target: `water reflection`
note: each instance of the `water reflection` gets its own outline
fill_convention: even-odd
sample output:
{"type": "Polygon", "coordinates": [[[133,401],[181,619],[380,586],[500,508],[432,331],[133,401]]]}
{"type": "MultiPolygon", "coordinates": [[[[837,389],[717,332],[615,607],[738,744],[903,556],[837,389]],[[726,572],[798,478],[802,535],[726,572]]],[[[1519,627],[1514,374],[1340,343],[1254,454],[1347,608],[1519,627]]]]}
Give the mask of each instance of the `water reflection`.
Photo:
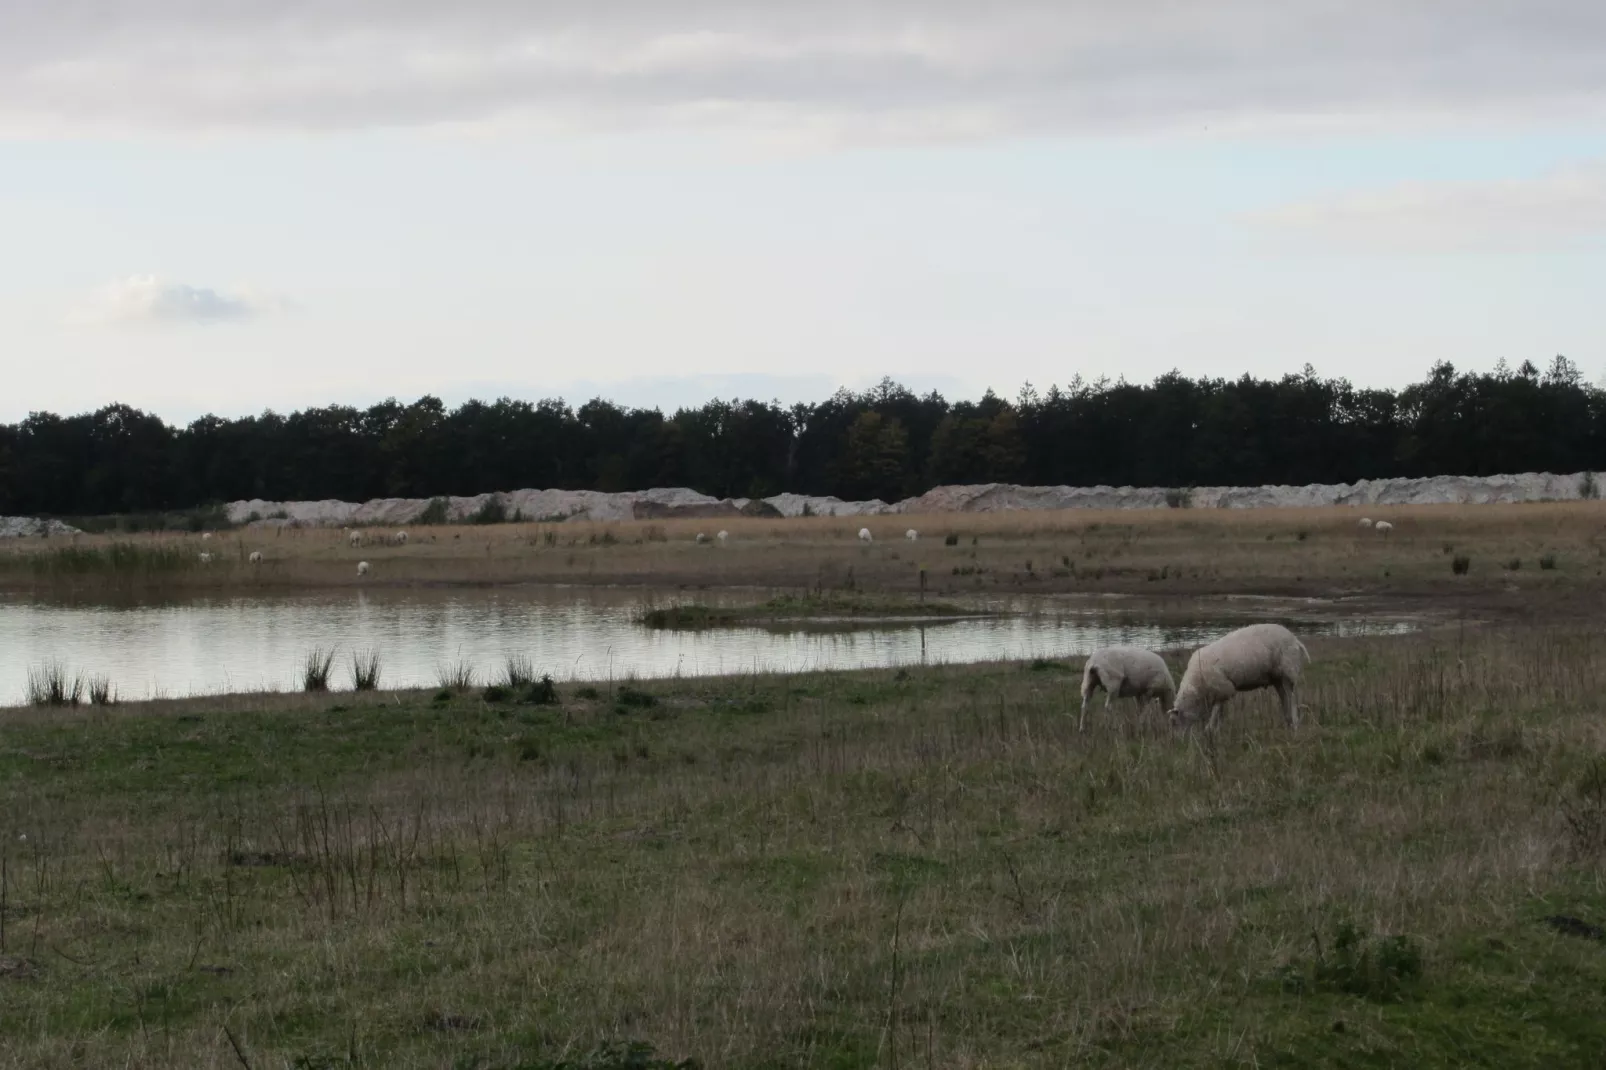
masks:
{"type": "MultiPolygon", "coordinates": [[[[54,658],[81,672],[109,675],[125,699],[295,687],[302,658],[313,645],[340,649],[334,687],[350,687],[350,652],[362,648],[377,648],[384,660],[382,686],[434,686],[441,665],[466,660],[485,678],[511,655],[524,655],[561,680],[857,668],[907,664],[1076,655],[1116,642],[1164,649],[1196,645],[1244,622],[1217,603],[1126,611],[1071,609],[1061,601],[995,603],[989,607],[1025,611],[1025,615],[854,630],[780,631],[751,628],[679,632],[648,630],[635,622],[643,607],[669,599],[639,591],[533,588],[489,591],[396,591],[319,593],[277,597],[229,597],[117,604],[0,600],[0,705],[23,701],[28,668],[54,658]]],[[[1289,616],[1271,614],[1303,634],[1342,634],[1408,631],[1408,622],[1289,616]]],[[[739,601],[741,596],[699,595],[702,602],[739,601]]]]}

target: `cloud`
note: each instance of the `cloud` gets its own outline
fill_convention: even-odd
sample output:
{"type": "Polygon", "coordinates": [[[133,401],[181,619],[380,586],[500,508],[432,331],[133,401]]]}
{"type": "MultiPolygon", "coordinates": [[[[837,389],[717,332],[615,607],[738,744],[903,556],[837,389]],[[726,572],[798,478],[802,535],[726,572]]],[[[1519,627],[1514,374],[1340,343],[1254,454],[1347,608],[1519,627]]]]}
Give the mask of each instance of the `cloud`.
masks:
{"type": "Polygon", "coordinates": [[[1562,250],[1596,245],[1606,238],[1606,163],[1523,179],[1405,183],[1374,191],[1350,193],[1283,205],[1251,217],[1250,222],[1268,233],[1284,238],[1342,248],[1396,252],[1453,252],[1562,250]]]}
{"type": "Polygon", "coordinates": [[[74,318],[80,321],[116,324],[210,324],[241,321],[282,310],[283,302],[244,291],[225,293],[209,287],[200,287],[161,279],[153,275],[135,275],[107,287],[74,318]]]}
{"type": "Polygon", "coordinates": [[[1593,0],[1140,0],[809,0],[463,0],[446,5],[430,0],[83,0],[55,3],[0,0],[0,130],[46,133],[92,129],[350,128],[521,123],[580,130],[646,125],[733,128],[837,140],[951,139],[1025,132],[1351,124],[1369,126],[1473,116],[1537,120],[1606,113],[1606,7],[1593,0]]]}

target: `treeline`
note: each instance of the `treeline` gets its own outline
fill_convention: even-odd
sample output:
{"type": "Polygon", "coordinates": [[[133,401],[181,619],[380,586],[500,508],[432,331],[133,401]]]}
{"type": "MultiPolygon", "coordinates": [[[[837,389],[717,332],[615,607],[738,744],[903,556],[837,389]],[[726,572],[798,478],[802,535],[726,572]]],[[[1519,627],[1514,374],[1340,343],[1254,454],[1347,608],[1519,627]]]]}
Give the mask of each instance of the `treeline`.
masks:
{"type": "Polygon", "coordinates": [[[575,409],[558,400],[471,402],[450,410],[433,396],[405,405],[392,400],[364,409],[337,406],[232,419],[207,416],[181,428],[121,404],[69,418],[42,412],[0,429],[0,515],[80,516],[154,511],[248,498],[279,500],[425,497],[527,488],[622,490],[685,485],[716,496],[761,497],[784,491],[894,500],[943,484],[1001,481],[1033,484],[1186,486],[1327,483],[1379,477],[1606,469],[1606,392],[1585,382],[1572,362],[1558,356],[1543,373],[1531,363],[1474,374],[1440,362],[1423,381],[1402,390],[1366,389],[1305,371],[1276,380],[1191,379],[1174,372],[1145,385],[1080,381],[1040,393],[1027,385],[1016,398],[952,402],[935,393],[918,396],[888,379],[864,393],[841,392],[815,405],[718,400],[670,414],[593,400],[575,409]]]}

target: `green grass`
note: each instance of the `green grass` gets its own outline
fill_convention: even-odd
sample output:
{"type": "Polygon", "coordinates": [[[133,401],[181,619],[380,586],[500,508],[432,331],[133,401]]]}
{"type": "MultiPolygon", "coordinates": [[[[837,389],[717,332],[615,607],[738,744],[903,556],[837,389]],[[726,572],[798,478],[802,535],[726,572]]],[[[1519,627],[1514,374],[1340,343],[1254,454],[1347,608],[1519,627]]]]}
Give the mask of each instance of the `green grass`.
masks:
{"type": "Polygon", "coordinates": [[[0,715],[0,843],[7,875],[4,946],[0,948],[0,1067],[238,1065],[230,1034],[251,1066],[522,1067],[728,1066],[1595,1067],[1606,1048],[1606,944],[1555,931],[1552,914],[1606,924],[1606,635],[1588,623],[1401,639],[1313,642],[1306,727],[1290,735],[1264,696],[1235,700],[1217,736],[1181,736],[1122,705],[1075,732],[1075,676],[1010,663],[839,674],[650,681],[562,693],[554,705],[485,701],[475,692],[266,696],[0,715]]]}
{"type": "Polygon", "coordinates": [[[68,579],[78,577],[144,578],[159,577],[186,572],[199,567],[200,544],[112,542],[101,546],[69,545],[1,559],[0,564],[24,565],[37,577],[47,579],[68,579]]]}
{"type": "Polygon", "coordinates": [[[697,603],[651,609],[642,614],[639,622],[653,629],[684,630],[776,624],[793,621],[817,621],[822,619],[861,618],[881,620],[903,618],[982,616],[995,615],[988,611],[966,608],[950,603],[895,596],[834,592],[798,595],[779,595],[758,604],[742,606],[713,606],[697,603]]]}

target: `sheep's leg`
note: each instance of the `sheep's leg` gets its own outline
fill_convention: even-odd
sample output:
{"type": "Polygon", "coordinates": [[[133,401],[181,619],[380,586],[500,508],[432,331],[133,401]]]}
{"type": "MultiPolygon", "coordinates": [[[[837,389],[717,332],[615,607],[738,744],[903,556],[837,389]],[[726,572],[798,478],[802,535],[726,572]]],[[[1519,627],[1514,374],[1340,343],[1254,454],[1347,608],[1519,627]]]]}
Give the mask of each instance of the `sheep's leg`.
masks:
{"type": "Polygon", "coordinates": [[[1300,722],[1295,685],[1289,681],[1278,681],[1275,686],[1282,704],[1283,719],[1290,730],[1297,730],[1300,722]]]}
{"type": "Polygon", "coordinates": [[[1213,700],[1209,705],[1209,709],[1207,714],[1204,728],[1206,732],[1213,733],[1216,729],[1218,724],[1220,712],[1225,704],[1213,700]]]}
{"type": "Polygon", "coordinates": [[[1093,694],[1099,685],[1098,678],[1095,674],[1084,678],[1081,696],[1081,706],[1078,727],[1079,732],[1084,730],[1087,711],[1093,694]]]}

